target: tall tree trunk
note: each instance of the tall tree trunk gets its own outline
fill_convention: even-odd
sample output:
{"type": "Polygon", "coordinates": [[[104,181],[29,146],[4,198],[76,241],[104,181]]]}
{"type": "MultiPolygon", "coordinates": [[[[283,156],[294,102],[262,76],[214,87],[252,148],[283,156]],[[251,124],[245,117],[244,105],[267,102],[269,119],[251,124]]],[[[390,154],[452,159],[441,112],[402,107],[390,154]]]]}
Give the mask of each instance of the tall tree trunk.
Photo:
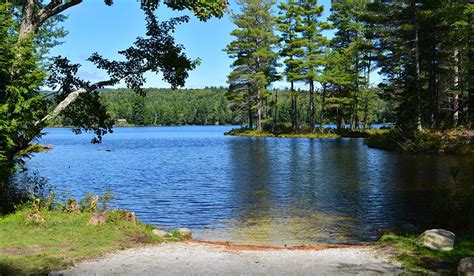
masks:
{"type": "Polygon", "coordinates": [[[258,131],[262,131],[263,130],[262,121],[263,115],[262,111],[263,103],[263,99],[261,98],[261,94],[259,90],[258,89],[257,96],[257,118],[256,127],[258,131]]]}
{"type": "Polygon", "coordinates": [[[13,205],[11,201],[14,199],[8,197],[11,183],[10,180],[12,176],[13,170],[14,165],[15,167],[15,163],[14,161],[11,157],[7,156],[6,160],[0,164],[0,214],[1,216],[2,212],[8,211],[12,211],[10,210],[4,210],[4,208],[7,208],[12,206],[13,205]]]}
{"type": "Polygon", "coordinates": [[[338,108],[337,111],[337,128],[338,130],[341,129],[345,128],[345,122],[344,117],[343,110],[338,108]]]}
{"type": "Polygon", "coordinates": [[[19,33],[18,39],[21,40],[30,36],[36,33],[39,26],[38,12],[38,7],[35,0],[28,0],[24,3],[22,11],[22,18],[19,33]]]}
{"type": "Polygon", "coordinates": [[[417,19],[417,13],[416,0],[411,0],[412,18],[412,22],[414,37],[413,44],[414,58],[416,70],[415,81],[414,80],[415,91],[417,99],[416,108],[416,127],[417,131],[422,131],[421,104],[421,91],[420,87],[419,82],[421,71],[420,65],[419,46],[419,33],[417,19]]]}
{"type": "Polygon", "coordinates": [[[311,132],[314,132],[315,126],[315,113],[314,94],[314,80],[312,79],[310,79],[309,84],[309,128],[311,132]]]}
{"type": "Polygon", "coordinates": [[[253,119],[252,104],[252,100],[250,90],[249,90],[247,94],[247,108],[248,124],[248,128],[251,129],[253,128],[253,119]]]}
{"type": "Polygon", "coordinates": [[[453,127],[457,127],[459,123],[459,88],[460,84],[459,71],[459,50],[455,48],[454,53],[454,60],[455,64],[454,69],[454,91],[453,104],[452,106],[453,110],[452,119],[453,123],[453,127]]]}
{"type": "Polygon", "coordinates": [[[291,111],[292,127],[293,131],[298,132],[299,130],[298,113],[297,96],[296,92],[294,88],[294,81],[291,81],[290,84],[291,104],[291,111]]]}
{"type": "Polygon", "coordinates": [[[364,119],[363,117],[364,123],[363,128],[364,130],[369,128],[368,125],[368,99],[369,101],[368,97],[366,97],[364,105],[364,119]]]}
{"type": "Polygon", "coordinates": [[[58,0],[52,0],[47,4],[42,7],[36,2],[41,2],[36,0],[27,0],[23,1],[22,16],[18,39],[21,40],[30,36],[35,35],[42,25],[49,19],[76,5],[80,4],[84,0],[70,0],[66,1],[58,0]]]}
{"type": "Polygon", "coordinates": [[[431,127],[436,129],[439,125],[440,121],[440,104],[439,81],[438,77],[439,67],[437,64],[439,64],[439,57],[437,53],[436,44],[437,38],[433,31],[429,44],[431,42],[430,53],[430,57],[429,80],[429,87],[428,89],[430,93],[431,99],[430,98],[431,106],[431,114],[430,118],[431,122],[431,127]]]}
{"type": "Polygon", "coordinates": [[[368,120],[369,106],[369,99],[370,101],[369,93],[370,83],[371,63],[371,56],[369,56],[366,71],[367,69],[366,76],[366,84],[365,82],[366,95],[364,105],[364,116],[363,121],[364,125],[363,128],[364,130],[369,128],[368,120]]]}
{"type": "MultiPolygon", "coordinates": [[[[468,22],[469,22],[468,31],[468,61],[469,66],[467,83],[468,87],[468,124],[470,127],[474,127],[474,48],[473,50],[474,44],[474,33],[473,29],[474,19],[474,15],[470,14],[468,22]]],[[[474,0],[470,0],[468,5],[474,5],[474,0]]]]}
{"type": "Polygon", "coordinates": [[[320,112],[319,121],[319,127],[321,131],[324,129],[324,118],[325,104],[327,88],[327,84],[325,83],[323,83],[322,86],[323,91],[322,92],[321,108],[320,112]]]}
{"type": "Polygon", "coordinates": [[[275,94],[274,102],[274,106],[273,123],[272,130],[274,133],[277,123],[278,125],[278,91],[276,90],[274,90],[275,94]]]}
{"type": "Polygon", "coordinates": [[[356,49],[355,71],[354,73],[355,79],[355,89],[353,98],[354,102],[353,107],[351,118],[351,127],[350,125],[351,130],[358,129],[359,129],[359,120],[358,116],[359,102],[359,88],[360,90],[359,83],[359,51],[360,50],[356,49]]]}

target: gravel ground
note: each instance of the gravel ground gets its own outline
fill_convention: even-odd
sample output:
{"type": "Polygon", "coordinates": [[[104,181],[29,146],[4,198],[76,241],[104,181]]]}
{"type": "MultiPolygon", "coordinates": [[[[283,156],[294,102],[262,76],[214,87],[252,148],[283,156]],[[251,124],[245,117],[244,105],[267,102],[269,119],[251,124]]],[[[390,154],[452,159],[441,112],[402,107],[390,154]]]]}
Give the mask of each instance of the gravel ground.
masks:
{"type": "Polygon", "coordinates": [[[193,243],[170,243],[151,247],[137,248],[118,252],[93,261],[84,262],[66,271],[58,272],[53,274],[78,275],[141,275],[145,274],[162,275],[293,275],[335,275],[354,274],[371,275],[382,274],[397,275],[402,273],[400,266],[390,263],[386,256],[369,247],[361,247],[315,250],[280,250],[276,249],[266,250],[234,250],[224,246],[193,243]]]}

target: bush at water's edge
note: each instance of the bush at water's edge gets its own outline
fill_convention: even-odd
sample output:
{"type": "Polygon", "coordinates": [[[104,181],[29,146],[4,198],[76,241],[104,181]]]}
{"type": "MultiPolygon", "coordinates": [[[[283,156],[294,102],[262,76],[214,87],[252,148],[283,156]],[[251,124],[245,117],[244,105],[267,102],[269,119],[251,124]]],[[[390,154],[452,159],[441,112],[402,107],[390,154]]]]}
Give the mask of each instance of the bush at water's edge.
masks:
{"type": "Polygon", "coordinates": [[[373,148],[396,151],[402,152],[423,153],[448,154],[457,154],[459,155],[474,154],[474,131],[470,130],[449,130],[441,132],[442,131],[426,131],[416,132],[413,136],[409,137],[399,130],[394,129],[384,133],[374,133],[364,141],[369,147],[373,148]]]}

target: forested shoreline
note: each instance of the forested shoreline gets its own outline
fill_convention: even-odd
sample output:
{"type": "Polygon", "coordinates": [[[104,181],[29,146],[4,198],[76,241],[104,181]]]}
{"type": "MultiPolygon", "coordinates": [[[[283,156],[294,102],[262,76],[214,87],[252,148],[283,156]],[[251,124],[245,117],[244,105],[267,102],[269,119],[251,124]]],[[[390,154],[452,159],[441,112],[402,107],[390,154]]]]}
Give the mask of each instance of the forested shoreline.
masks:
{"type": "MultiPolygon", "coordinates": [[[[213,242],[205,245],[229,246],[232,241],[270,243],[281,241],[282,249],[300,248],[322,249],[320,242],[334,243],[333,248],[355,243],[362,254],[352,251],[347,255],[330,253],[332,259],[312,268],[306,258],[282,259],[280,247],[269,266],[251,244],[242,244],[241,250],[252,249],[252,259],[241,261],[242,254],[204,255],[202,249],[196,250],[202,267],[236,273],[227,260],[237,258],[237,265],[260,274],[269,271],[280,273],[288,264],[324,274],[323,266],[334,264],[339,273],[374,273],[373,260],[380,259],[386,267],[393,256],[407,268],[406,274],[454,274],[468,267],[473,274],[474,256],[474,99],[474,0],[261,0],[139,0],[135,1],[31,0],[0,0],[0,274],[47,274],[114,251],[138,245],[181,240],[192,237],[191,229],[175,227],[191,226],[197,240],[208,235],[213,242]],[[134,128],[121,130],[100,146],[91,146],[66,131],[46,128],[65,125],[76,134],[87,133],[92,144],[99,144],[117,126],[231,125],[243,125],[225,134],[253,137],[240,140],[223,136],[224,127],[134,128]],[[211,85],[228,73],[226,86],[186,89],[190,77],[211,85]],[[210,46],[220,46],[232,62],[229,69],[210,46]],[[208,63],[205,76],[191,73],[201,64],[201,59],[208,63]],[[170,88],[147,88],[151,76],[170,88]],[[204,29],[199,21],[215,19],[213,28],[204,29]],[[205,51],[189,56],[184,44],[205,51]],[[370,129],[376,123],[390,123],[390,129],[370,129]],[[367,267],[351,258],[356,255],[372,263],[367,267]],[[379,245],[359,247],[381,236],[379,245]],[[393,150],[411,154],[392,154],[369,148],[393,150]],[[100,6],[116,6],[105,14],[100,6]],[[179,31],[181,24],[191,24],[188,30],[179,31]],[[63,40],[69,32],[74,33],[73,39],[63,40]],[[143,20],[141,28],[134,21],[143,20]],[[68,13],[77,6],[83,9],[68,13]],[[437,156],[443,154],[471,156],[437,156]],[[48,154],[36,154],[51,149],[48,154]]],[[[199,273],[189,258],[189,242],[169,256],[172,264],[184,269],[179,274],[199,273]]],[[[156,271],[171,271],[154,255],[148,259],[126,257],[136,266],[158,265],[156,271]]],[[[111,269],[131,269],[120,257],[111,269]]],[[[315,257],[306,249],[299,253],[315,257]]]]}
{"type": "Polygon", "coordinates": [[[263,129],[264,121],[269,119],[266,109],[272,109],[268,104],[273,95],[267,91],[275,81],[283,79],[289,83],[292,99],[292,129],[297,133],[302,125],[314,131],[316,124],[322,125],[331,113],[337,112],[336,123],[342,129],[347,123],[353,130],[370,123],[371,101],[380,99],[394,110],[394,121],[407,137],[412,138],[422,130],[441,130],[459,127],[471,128],[474,122],[473,23],[474,6],[472,1],[331,1],[330,16],[325,20],[322,15],[325,7],[316,0],[304,1],[291,0],[279,2],[264,0],[238,0],[240,11],[231,16],[236,28],[232,33],[233,40],[225,50],[234,61],[228,79],[233,102],[247,112],[246,124],[250,128],[263,129]],[[306,86],[308,106],[301,113],[297,107],[299,92],[296,88],[299,84],[306,86]],[[381,79],[374,84],[374,77],[377,73],[381,79]],[[315,101],[319,95],[321,101],[315,101]]]}
{"type": "MultiPolygon", "coordinates": [[[[116,125],[157,126],[202,125],[243,125],[246,121],[246,115],[229,97],[228,88],[222,87],[208,87],[200,89],[178,89],[174,90],[166,88],[150,88],[144,89],[144,95],[138,95],[131,90],[126,88],[116,89],[106,89],[100,93],[100,97],[110,117],[116,125]]],[[[268,109],[264,110],[267,117],[265,123],[266,128],[271,129],[274,122],[281,126],[291,126],[292,98],[290,90],[269,90],[268,109]]],[[[370,124],[383,123],[389,123],[393,118],[393,112],[382,100],[371,102],[371,112],[368,116],[370,124]]],[[[309,91],[300,91],[297,107],[298,112],[302,114],[301,120],[306,120],[305,113],[308,103],[306,95],[309,91]]],[[[71,121],[64,117],[60,117],[51,124],[55,126],[71,126],[71,121]]],[[[327,119],[323,122],[327,124],[335,124],[337,120],[337,111],[328,112],[327,119]]],[[[322,99],[317,95],[315,100],[318,104],[322,99]]],[[[315,111],[320,113],[319,104],[315,111]]]]}

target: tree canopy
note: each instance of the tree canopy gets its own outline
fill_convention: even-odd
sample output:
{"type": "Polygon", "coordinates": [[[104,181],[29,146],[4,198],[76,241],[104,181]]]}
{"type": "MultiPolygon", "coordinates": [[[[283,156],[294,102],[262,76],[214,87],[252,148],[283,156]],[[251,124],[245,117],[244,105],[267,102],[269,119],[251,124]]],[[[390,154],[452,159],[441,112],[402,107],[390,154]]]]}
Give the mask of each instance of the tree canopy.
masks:
{"type": "MultiPolygon", "coordinates": [[[[339,128],[345,128],[347,123],[352,130],[369,127],[371,123],[371,115],[384,104],[392,115],[387,114],[406,135],[411,137],[424,129],[444,129],[456,127],[472,127],[474,108],[474,61],[473,30],[474,4],[470,1],[413,0],[393,1],[332,1],[331,13],[327,23],[320,20],[322,8],[317,1],[287,0],[279,2],[278,13],[269,14],[275,18],[273,26],[280,43],[279,55],[285,66],[283,73],[294,96],[291,106],[293,131],[297,131],[304,117],[308,129],[315,129],[315,103],[319,103],[319,122],[320,128],[331,116],[339,128]],[[297,114],[295,84],[306,84],[301,92],[309,94],[309,105],[306,114],[297,114]],[[330,40],[324,31],[331,28],[335,30],[330,40]],[[373,82],[377,79],[382,79],[378,84],[373,82]],[[379,74],[378,78],[370,77],[379,74]]],[[[244,79],[235,74],[228,78],[234,84],[244,79]]],[[[244,55],[244,49],[235,49],[234,56],[244,55]]],[[[243,33],[241,40],[252,37],[243,33]]]]}
{"type": "MultiPolygon", "coordinates": [[[[0,1],[0,42],[2,47],[0,61],[0,198],[9,186],[9,179],[15,168],[30,153],[32,142],[42,135],[42,129],[60,115],[69,120],[76,133],[84,131],[92,131],[96,134],[92,142],[100,142],[104,134],[112,131],[113,121],[101,101],[98,90],[107,86],[112,86],[122,81],[131,89],[139,94],[143,94],[141,87],[145,81],[144,72],[161,73],[165,81],[171,84],[172,88],[184,86],[189,71],[195,68],[199,62],[186,57],[183,46],[176,43],[172,35],[176,26],[189,20],[187,16],[175,18],[159,23],[154,12],[160,5],[160,1],[146,0],[141,1],[141,6],[146,16],[146,36],[137,38],[133,46],[119,52],[124,58],[120,61],[109,60],[96,53],[91,53],[89,60],[99,68],[107,72],[109,78],[95,83],[79,78],[77,74],[80,65],[71,63],[67,57],[54,57],[47,68],[42,58],[48,49],[58,43],[57,38],[66,34],[62,28],[55,28],[56,23],[66,20],[62,13],[66,10],[82,3],[82,0],[72,0],[68,1],[56,0],[46,1],[26,0],[24,1],[0,1]],[[39,90],[44,84],[55,90],[46,96],[39,90]]],[[[206,20],[213,16],[220,17],[225,12],[227,1],[164,1],[165,5],[176,10],[190,9],[200,20],[206,20]]],[[[106,0],[105,5],[112,5],[114,1],[106,0]]]]}

